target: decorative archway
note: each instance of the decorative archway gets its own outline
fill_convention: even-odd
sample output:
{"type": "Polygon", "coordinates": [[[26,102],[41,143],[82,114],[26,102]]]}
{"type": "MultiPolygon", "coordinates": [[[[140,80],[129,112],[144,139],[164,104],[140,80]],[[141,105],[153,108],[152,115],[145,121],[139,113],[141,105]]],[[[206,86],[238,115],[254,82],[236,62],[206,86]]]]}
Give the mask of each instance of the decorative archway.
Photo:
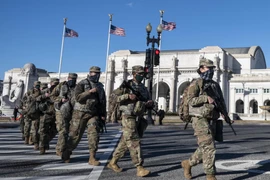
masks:
{"type": "Polygon", "coordinates": [[[257,100],[253,99],[254,100],[251,100],[249,105],[250,109],[248,110],[250,110],[250,114],[257,114],[258,112],[258,104],[257,100]]]}
{"type": "MultiPolygon", "coordinates": [[[[166,112],[169,108],[170,96],[170,89],[167,83],[163,82],[159,82],[158,101],[158,108],[161,109],[165,110],[166,112]]],[[[152,95],[152,99],[155,100],[156,98],[156,85],[157,85],[156,83],[153,87],[152,95]]]]}
{"type": "Polygon", "coordinates": [[[240,99],[236,101],[236,108],[235,112],[238,113],[244,113],[244,104],[243,100],[240,99]]]}

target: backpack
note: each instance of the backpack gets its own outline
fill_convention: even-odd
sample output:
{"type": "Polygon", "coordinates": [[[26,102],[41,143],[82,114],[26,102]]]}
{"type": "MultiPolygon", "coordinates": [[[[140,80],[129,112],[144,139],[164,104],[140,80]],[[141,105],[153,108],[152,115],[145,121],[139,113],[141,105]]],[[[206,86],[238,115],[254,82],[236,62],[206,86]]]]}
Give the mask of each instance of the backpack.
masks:
{"type": "MultiPolygon", "coordinates": [[[[117,97],[126,93],[126,88],[124,88],[121,86],[119,87],[112,92],[109,97],[108,115],[108,121],[111,122],[118,122],[116,121],[121,120],[121,113],[120,108],[119,110],[120,105],[117,101],[117,97]]],[[[128,81],[129,84],[132,81],[128,81]]]]}
{"type": "Polygon", "coordinates": [[[188,90],[191,84],[196,83],[200,88],[200,92],[202,92],[202,81],[199,80],[201,79],[193,79],[190,83],[185,89],[183,93],[182,98],[180,102],[179,110],[179,114],[180,120],[182,120],[184,122],[189,123],[191,120],[192,116],[190,115],[189,114],[189,105],[187,99],[188,94],[188,90]]]}
{"type": "Polygon", "coordinates": [[[39,104],[36,100],[36,98],[31,95],[29,95],[27,100],[26,107],[26,114],[33,120],[37,119],[39,116],[39,104]]]}

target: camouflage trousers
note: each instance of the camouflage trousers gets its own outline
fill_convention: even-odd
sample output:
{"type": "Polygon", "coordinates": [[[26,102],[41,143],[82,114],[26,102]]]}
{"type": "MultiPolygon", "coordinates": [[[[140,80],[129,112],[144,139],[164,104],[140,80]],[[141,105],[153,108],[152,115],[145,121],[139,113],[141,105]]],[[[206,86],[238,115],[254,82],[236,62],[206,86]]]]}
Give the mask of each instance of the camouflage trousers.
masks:
{"type": "Polygon", "coordinates": [[[52,139],[53,141],[53,138],[57,135],[56,120],[55,113],[52,118],[52,121],[50,121],[49,130],[49,143],[52,139]]]}
{"type": "Polygon", "coordinates": [[[205,174],[214,174],[216,173],[215,162],[215,156],[216,150],[215,145],[215,141],[213,137],[214,135],[211,127],[208,120],[204,118],[193,117],[192,120],[192,125],[194,130],[194,134],[197,138],[197,143],[199,147],[196,150],[190,158],[189,160],[191,166],[194,166],[202,162],[203,162],[203,165],[205,174]]]}
{"type": "Polygon", "coordinates": [[[126,151],[129,150],[132,161],[136,167],[143,164],[143,159],[139,134],[138,131],[138,122],[136,122],[136,116],[127,116],[123,115],[122,118],[122,129],[123,133],[120,141],[118,144],[118,145],[113,154],[113,157],[118,160],[122,157],[124,156],[126,151]]]}
{"type": "Polygon", "coordinates": [[[24,129],[25,121],[24,123],[25,119],[24,121],[25,117],[26,116],[22,116],[20,120],[20,129],[23,136],[24,136],[24,129]]]}
{"type": "Polygon", "coordinates": [[[30,136],[31,122],[32,121],[29,117],[25,116],[24,121],[24,137],[29,138],[30,136]]]}
{"type": "Polygon", "coordinates": [[[55,116],[50,114],[44,114],[40,117],[39,130],[39,146],[40,148],[49,147],[49,143],[51,139],[52,134],[51,133],[51,126],[52,122],[55,122],[55,116]]]}
{"type": "Polygon", "coordinates": [[[71,118],[65,117],[63,116],[61,111],[57,111],[55,112],[56,124],[56,128],[58,132],[58,138],[56,146],[56,151],[60,152],[64,152],[63,151],[66,147],[67,142],[68,138],[69,129],[69,125],[71,118]]]}
{"type": "Polygon", "coordinates": [[[87,136],[88,140],[89,152],[97,152],[98,148],[99,139],[99,135],[100,129],[97,122],[98,121],[98,117],[96,116],[92,116],[91,114],[83,112],[76,110],[74,110],[70,124],[69,139],[68,138],[67,150],[71,152],[76,148],[80,141],[83,135],[86,128],[87,128],[87,136]]]}
{"type": "Polygon", "coordinates": [[[38,133],[39,119],[33,119],[28,116],[25,116],[24,119],[24,137],[29,138],[31,135],[32,142],[37,143],[38,143],[38,133]]]}
{"type": "Polygon", "coordinates": [[[35,119],[37,120],[32,120],[31,122],[31,126],[30,135],[33,143],[35,144],[39,144],[39,132],[38,134],[39,129],[40,119],[35,119]]]}

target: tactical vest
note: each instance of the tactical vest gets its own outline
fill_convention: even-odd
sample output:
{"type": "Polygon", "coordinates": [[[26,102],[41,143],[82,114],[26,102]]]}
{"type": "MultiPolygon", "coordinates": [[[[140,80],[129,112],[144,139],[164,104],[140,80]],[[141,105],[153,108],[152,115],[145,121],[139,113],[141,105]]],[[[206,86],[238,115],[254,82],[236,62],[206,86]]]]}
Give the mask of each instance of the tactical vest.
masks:
{"type": "MultiPolygon", "coordinates": [[[[213,104],[205,103],[202,106],[198,107],[192,107],[192,106],[188,104],[188,115],[192,117],[194,116],[198,117],[202,117],[208,119],[218,119],[220,115],[219,114],[219,113],[213,104]]],[[[195,83],[196,86],[200,89],[199,96],[202,95],[207,95],[207,94],[203,89],[203,80],[200,78],[191,83],[195,83]]]]}
{"type": "MultiPolygon", "coordinates": [[[[101,99],[98,98],[100,98],[99,95],[100,92],[95,92],[97,93],[91,93],[89,97],[86,101],[85,103],[80,103],[76,101],[74,106],[74,110],[78,110],[80,111],[89,113],[93,115],[97,114],[98,110],[98,106],[100,102],[101,99]]],[[[88,80],[89,79],[85,79],[80,82],[84,85],[84,92],[91,90],[91,89],[96,87],[103,86],[100,82],[96,83],[94,83],[88,80]]]]}
{"type": "MultiPolygon", "coordinates": [[[[145,110],[145,102],[141,101],[136,101],[136,102],[129,100],[126,101],[120,104],[119,110],[125,115],[142,116],[144,114],[145,110]]],[[[140,93],[144,98],[145,100],[149,100],[148,92],[146,88],[143,83],[137,84],[132,81],[127,82],[130,83],[131,87],[136,91],[140,92],[140,93]]],[[[132,93],[131,91],[130,93],[132,93]]]]}
{"type": "Polygon", "coordinates": [[[36,98],[40,95],[40,91],[38,90],[31,89],[28,93],[27,91],[28,94],[26,102],[26,106],[25,111],[26,109],[26,115],[32,119],[34,120],[35,119],[39,118],[40,113],[38,105],[40,104],[36,101],[36,98]]]}

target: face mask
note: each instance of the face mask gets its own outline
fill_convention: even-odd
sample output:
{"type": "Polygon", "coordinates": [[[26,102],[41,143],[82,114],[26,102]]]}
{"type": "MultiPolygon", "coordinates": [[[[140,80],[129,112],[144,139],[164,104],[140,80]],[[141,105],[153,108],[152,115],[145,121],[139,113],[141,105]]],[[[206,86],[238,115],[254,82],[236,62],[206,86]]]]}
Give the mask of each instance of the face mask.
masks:
{"type": "Polygon", "coordinates": [[[98,72],[97,74],[90,76],[89,77],[90,81],[97,83],[99,81],[100,75],[98,72]]]}
{"type": "Polygon", "coordinates": [[[214,73],[214,69],[210,68],[209,70],[200,74],[200,77],[205,80],[212,80],[214,73]]]}
{"type": "Polygon", "coordinates": [[[138,83],[142,83],[141,82],[143,79],[145,77],[137,74],[135,78],[138,83]]]}
{"type": "Polygon", "coordinates": [[[40,85],[36,85],[35,87],[36,89],[40,89],[40,85]]]}
{"type": "Polygon", "coordinates": [[[76,83],[76,80],[75,80],[71,79],[73,80],[68,80],[67,83],[69,87],[75,87],[76,83]]]}

